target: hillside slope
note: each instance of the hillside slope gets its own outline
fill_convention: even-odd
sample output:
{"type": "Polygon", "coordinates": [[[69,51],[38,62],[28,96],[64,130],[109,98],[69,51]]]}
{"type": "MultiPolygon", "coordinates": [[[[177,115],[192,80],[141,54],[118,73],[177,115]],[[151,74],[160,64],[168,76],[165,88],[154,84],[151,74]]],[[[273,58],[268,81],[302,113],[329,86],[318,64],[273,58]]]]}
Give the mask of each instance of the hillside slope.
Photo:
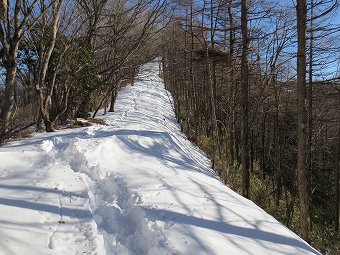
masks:
{"type": "Polygon", "coordinates": [[[16,142],[12,142],[0,148],[0,254],[196,254],[226,254],[230,255],[251,254],[261,255],[270,254],[320,254],[252,202],[240,196],[221,183],[214,173],[206,156],[181,133],[173,112],[169,96],[164,89],[163,81],[158,76],[158,62],[153,62],[144,66],[139,73],[134,86],[125,87],[120,91],[116,106],[116,112],[103,116],[109,126],[94,126],[75,129],[67,129],[52,133],[37,134],[32,138],[16,142]]]}

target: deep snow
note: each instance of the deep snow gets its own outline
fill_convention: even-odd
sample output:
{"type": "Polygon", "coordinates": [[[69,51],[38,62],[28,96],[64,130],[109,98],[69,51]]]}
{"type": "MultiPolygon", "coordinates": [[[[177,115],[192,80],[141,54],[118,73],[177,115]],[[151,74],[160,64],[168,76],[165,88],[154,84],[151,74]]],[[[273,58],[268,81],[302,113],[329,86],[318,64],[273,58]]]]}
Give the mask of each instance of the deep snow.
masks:
{"type": "Polygon", "coordinates": [[[37,134],[32,138],[10,143],[0,148],[0,254],[161,254],[237,254],[254,254],[258,255],[275,254],[320,254],[301,239],[253,203],[237,194],[220,182],[210,167],[210,163],[206,156],[181,133],[173,112],[170,95],[165,91],[163,81],[158,75],[158,62],[154,61],[144,66],[136,78],[135,85],[121,89],[116,104],[116,112],[102,116],[110,126],[94,126],[75,129],[67,129],[52,133],[37,134]]]}

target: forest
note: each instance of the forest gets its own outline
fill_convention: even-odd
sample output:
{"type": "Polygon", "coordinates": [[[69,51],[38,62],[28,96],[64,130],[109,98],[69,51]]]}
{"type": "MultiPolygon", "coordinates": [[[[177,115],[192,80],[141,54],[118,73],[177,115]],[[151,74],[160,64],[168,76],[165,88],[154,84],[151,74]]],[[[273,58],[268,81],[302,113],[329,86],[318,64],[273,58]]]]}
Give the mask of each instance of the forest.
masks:
{"type": "Polygon", "coordinates": [[[173,98],[174,109],[182,131],[209,156],[214,170],[224,183],[261,207],[324,254],[340,254],[339,206],[340,140],[340,31],[339,0],[312,0],[282,1],[260,0],[176,0],[171,1],[155,0],[1,0],[0,5],[0,144],[12,139],[24,138],[34,131],[52,132],[78,118],[94,118],[101,108],[112,112],[119,88],[134,83],[135,75],[143,64],[157,57],[162,59],[162,77],[173,98]]]}

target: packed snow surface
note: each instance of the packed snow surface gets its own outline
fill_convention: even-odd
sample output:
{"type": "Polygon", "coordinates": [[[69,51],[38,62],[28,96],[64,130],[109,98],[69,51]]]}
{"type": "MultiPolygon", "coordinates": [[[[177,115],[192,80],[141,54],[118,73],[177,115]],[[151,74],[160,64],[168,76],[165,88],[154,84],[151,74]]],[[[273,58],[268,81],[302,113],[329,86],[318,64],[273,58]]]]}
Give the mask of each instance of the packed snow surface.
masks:
{"type": "Polygon", "coordinates": [[[75,129],[66,129],[53,133],[37,134],[32,138],[10,143],[0,148],[0,254],[128,254],[134,255],[191,254],[254,255],[281,254],[319,254],[318,252],[252,202],[233,192],[216,177],[205,154],[187,140],[181,132],[174,115],[171,96],[165,91],[163,81],[158,75],[158,62],[154,61],[141,68],[134,85],[121,89],[117,100],[115,112],[103,116],[109,126],[98,125],[75,129]]]}

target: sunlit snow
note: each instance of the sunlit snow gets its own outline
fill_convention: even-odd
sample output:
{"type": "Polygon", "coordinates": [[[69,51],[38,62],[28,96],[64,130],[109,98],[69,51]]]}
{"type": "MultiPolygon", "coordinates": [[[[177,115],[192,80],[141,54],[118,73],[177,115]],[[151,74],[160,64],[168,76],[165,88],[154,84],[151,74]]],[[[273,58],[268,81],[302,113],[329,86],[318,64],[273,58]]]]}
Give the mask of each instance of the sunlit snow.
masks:
{"type": "Polygon", "coordinates": [[[10,143],[0,148],[0,254],[132,254],[138,255],[185,254],[257,255],[278,254],[320,254],[301,239],[253,203],[237,194],[221,183],[212,170],[208,158],[182,134],[176,121],[171,103],[171,96],[165,91],[163,81],[158,75],[158,62],[154,61],[141,68],[134,85],[121,89],[115,106],[116,112],[102,116],[109,125],[105,126],[96,125],[77,129],[66,129],[53,133],[37,134],[32,138],[10,143]]]}

